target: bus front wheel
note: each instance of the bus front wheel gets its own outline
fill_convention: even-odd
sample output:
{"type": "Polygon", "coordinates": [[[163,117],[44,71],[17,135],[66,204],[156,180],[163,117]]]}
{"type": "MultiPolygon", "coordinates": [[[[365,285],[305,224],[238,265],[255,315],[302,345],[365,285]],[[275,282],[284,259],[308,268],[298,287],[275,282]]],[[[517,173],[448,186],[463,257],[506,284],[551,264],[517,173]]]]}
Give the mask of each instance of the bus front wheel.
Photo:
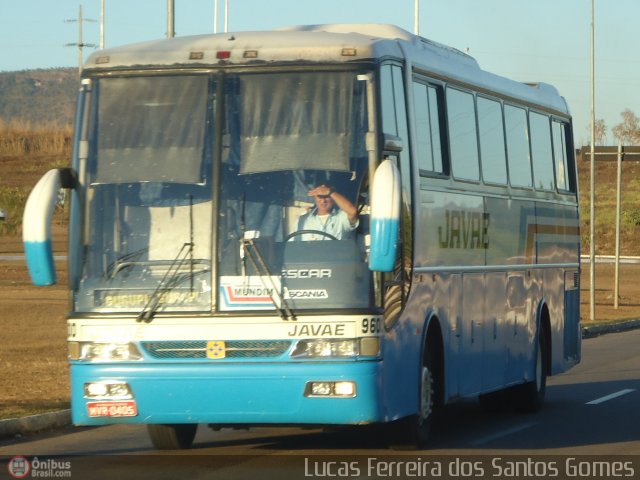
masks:
{"type": "Polygon", "coordinates": [[[147,428],[150,439],[155,448],[162,450],[174,450],[187,449],[192,446],[197,430],[197,424],[149,424],[147,428]]]}
{"type": "Polygon", "coordinates": [[[429,357],[421,369],[419,399],[419,409],[418,413],[410,416],[398,421],[394,423],[395,434],[393,439],[394,441],[390,446],[395,449],[416,448],[421,449],[426,447],[429,439],[434,407],[434,377],[431,358],[429,357]]]}
{"type": "Polygon", "coordinates": [[[422,448],[426,446],[429,438],[433,414],[434,400],[434,380],[433,375],[432,362],[428,361],[422,368],[420,386],[420,409],[416,418],[415,435],[415,443],[418,448],[422,448]]]}

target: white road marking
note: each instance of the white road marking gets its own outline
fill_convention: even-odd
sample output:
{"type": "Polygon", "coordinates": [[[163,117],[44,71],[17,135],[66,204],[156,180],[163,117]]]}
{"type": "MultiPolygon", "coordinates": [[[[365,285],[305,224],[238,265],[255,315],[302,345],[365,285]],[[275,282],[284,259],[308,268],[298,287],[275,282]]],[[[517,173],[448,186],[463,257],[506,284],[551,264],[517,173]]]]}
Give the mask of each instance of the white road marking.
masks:
{"type": "Polygon", "coordinates": [[[605,402],[619,397],[635,391],[635,389],[626,389],[619,391],[603,397],[587,402],[586,405],[597,405],[605,402]]]}
{"type": "Polygon", "coordinates": [[[539,422],[532,422],[524,424],[505,430],[496,433],[473,441],[468,444],[474,446],[479,446],[490,442],[497,439],[508,436],[526,429],[539,424],[539,422]]]}

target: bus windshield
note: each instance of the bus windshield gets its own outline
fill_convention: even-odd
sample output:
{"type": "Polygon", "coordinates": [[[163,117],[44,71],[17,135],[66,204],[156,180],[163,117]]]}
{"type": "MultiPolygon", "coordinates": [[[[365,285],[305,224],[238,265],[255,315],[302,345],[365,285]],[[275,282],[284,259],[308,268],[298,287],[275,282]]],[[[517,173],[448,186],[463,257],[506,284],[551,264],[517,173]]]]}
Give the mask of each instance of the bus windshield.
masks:
{"type": "Polygon", "coordinates": [[[89,154],[85,178],[84,253],[82,273],[74,299],[77,311],[132,312],[150,316],[157,312],[357,308],[371,307],[371,279],[366,263],[365,237],[368,233],[367,160],[365,141],[367,130],[366,86],[355,72],[312,72],[214,74],[101,78],[94,80],[90,113],[89,154]],[[349,216],[343,210],[346,205],[356,213],[349,216]],[[330,204],[325,212],[316,202],[330,204]],[[324,195],[309,195],[315,189],[324,195]]]}

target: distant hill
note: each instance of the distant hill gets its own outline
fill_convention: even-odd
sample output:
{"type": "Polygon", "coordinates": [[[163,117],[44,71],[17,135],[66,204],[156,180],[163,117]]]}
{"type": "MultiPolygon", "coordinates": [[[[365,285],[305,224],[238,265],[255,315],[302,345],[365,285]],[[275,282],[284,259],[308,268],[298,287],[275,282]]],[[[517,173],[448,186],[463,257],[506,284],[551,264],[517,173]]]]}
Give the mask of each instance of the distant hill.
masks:
{"type": "Polygon", "coordinates": [[[14,121],[26,121],[34,124],[53,123],[64,125],[72,124],[75,110],[75,104],[79,83],[78,70],[73,68],[30,70],[12,72],[0,72],[0,119],[8,123],[14,121]]]}

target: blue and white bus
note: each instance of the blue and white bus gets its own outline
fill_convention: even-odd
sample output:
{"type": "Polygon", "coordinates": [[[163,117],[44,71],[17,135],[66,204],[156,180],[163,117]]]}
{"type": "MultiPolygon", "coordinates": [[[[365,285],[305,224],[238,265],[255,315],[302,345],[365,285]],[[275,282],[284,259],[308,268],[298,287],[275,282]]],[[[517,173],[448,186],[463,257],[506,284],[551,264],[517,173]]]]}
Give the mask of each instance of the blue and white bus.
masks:
{"type": "Polygon", "coordinates": [[[72,418],[76,425],[145,423],[156,448],[191,447],[198,423],[215,427],[265,425],[335,425],[389,423],[410,441],[424,446],[434,409],[460,398],[479,396],[484,402],[499,399],[520,410],[537,410],[543,401],[547,376],[565,371],[580,361],[579,288],[580,239],[576,173],[570,114],[564,99],[549,85],[520,83],[483,71],[472,57],[389,25],[321,25],[262,32],[241,32],[168,39],[94,52],[84,67],[78,101],[71,168],[52,170],[40,180],[27,202],[23,227],[29,270],[36,285],[55,283],[49,224],[59,187],[70,189],[68,350],[70,359],[72,418]],[[356,218],[339,238],[325,229],[322,220],[340,213],[345,203],[357,208],[356,218]],[[312,229],[301,227],[300,217],[320,213],[317,198],[332,200],[332,210],[312,229]]]}

